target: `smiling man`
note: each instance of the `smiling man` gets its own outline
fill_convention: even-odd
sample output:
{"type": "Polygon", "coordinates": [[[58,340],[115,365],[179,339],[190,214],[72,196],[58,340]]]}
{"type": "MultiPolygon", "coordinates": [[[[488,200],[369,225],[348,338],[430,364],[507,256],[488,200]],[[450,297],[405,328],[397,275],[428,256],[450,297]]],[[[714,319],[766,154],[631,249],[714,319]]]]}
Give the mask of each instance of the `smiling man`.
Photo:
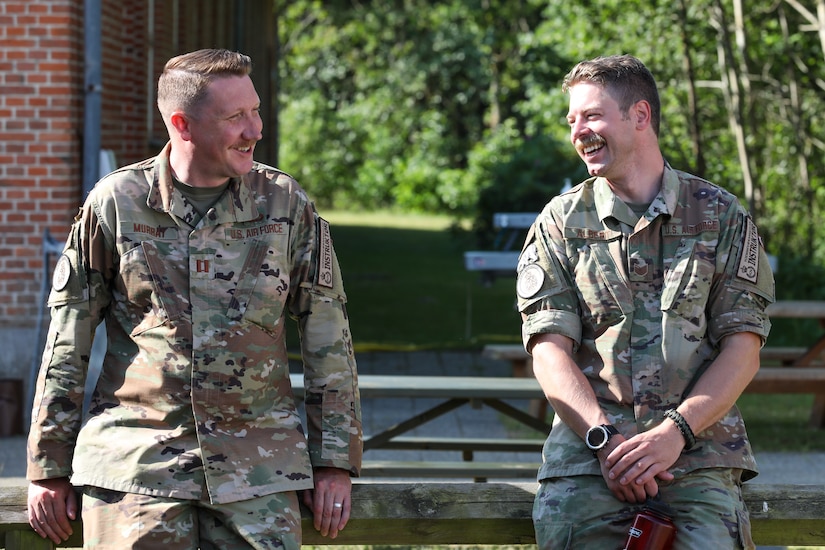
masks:
{"type": "Polygon", "coordinates": [[[569,93],[570,140],[593,177],[550,201],[529,232],[518,266],[517,290],[524,345],[533,357],[534,372],[557,416],[544,448],[533,518],[540,548],[615,549],[641,531],[631,528],[635,515],[654,498],[670,507],[677,530],[675,548],[753,548],[747,511],[741,498],[740,483],[758,473],[743,421],[734,403],[759,369],[759,351],[771,327],[764,310],[774,297],[773,278],[753,220],[731,193],[700,178],[672,169],[659,149],[659,96],[653,76],[638,59],[624,54],[581,62],[566,77],[562,88],[569,93]]]}
{"type": "Polygon", "coordinates": [[[210,48],[170,59],[158,81],[158,106],[170,136],[159,156],[115,171],[98,182],[78,215],[55,273],[51,295],[52,320],[39,374],[28,447],[29,521],[38,534],[57,542],[67,539],[78,507],[71,484],[83,486],[82,509],[85,547],[114,549],[299,548],[301,543],[299,493],[313,512],[316,529],[334,538],[349,520],[351,477],[359,472],[362,448],[360,407],[355,360],[345,307],[346,299],[329,229],[297,182],[279,170],[253,161],[254,146],[262,136],[260,101],[250,77],[251,58],[238,53],[210,48]],[[303,426],[290,385],[285,333],[287,316],[298,321],[304,363],[307,427],[303,426]],[[102,321],[106,324],[107,350],[87,417],[83,417],[84,386],[95,328],[102,321]]]}

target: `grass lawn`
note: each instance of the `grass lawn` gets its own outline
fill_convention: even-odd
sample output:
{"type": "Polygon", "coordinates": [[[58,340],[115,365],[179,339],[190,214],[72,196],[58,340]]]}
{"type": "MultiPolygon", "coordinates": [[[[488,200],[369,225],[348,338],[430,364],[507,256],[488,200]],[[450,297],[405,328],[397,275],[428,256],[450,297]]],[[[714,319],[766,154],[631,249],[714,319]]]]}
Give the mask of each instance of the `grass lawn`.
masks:
{"type": "Polygon", "coordinates": [[[520,320],[515,308],[515,278],[500,278],[490,287],[481,284],[479,274],[464,270],[463,251],[475,248],[467,232],[452,230],[449,218],[435,216],[330,212],[322,214],[331,222],[333,239],[343,274],[348,298],[348,308],[356,349],[480,349],[486,342],[519,342],[520,320]]]}
{"type": "MultiPolygon", "coordinates": [[[[331,222],[333,240],[342,268],[348,299],[348,308],[356,350],[479,349],[486,343],[519,343],[520,320],[515,310],[514,278],[501,278],[491,286],[482,285],[478,274],[464,270],[463,251],[476,248],[468,232],[451,229],[451,220],[446,217],[387,213],[356,213],[332,211],[321,213],[331,222]]],[[[746,394],[738,401],[756,451],[825,451],[825,430],[808,429],[807,422],[813,397],[809,395],[780,395],[746,394]]],[[[779,319],[770,338],[775,345],[799,345],[797,328],[785,327],[779,319]]]]}

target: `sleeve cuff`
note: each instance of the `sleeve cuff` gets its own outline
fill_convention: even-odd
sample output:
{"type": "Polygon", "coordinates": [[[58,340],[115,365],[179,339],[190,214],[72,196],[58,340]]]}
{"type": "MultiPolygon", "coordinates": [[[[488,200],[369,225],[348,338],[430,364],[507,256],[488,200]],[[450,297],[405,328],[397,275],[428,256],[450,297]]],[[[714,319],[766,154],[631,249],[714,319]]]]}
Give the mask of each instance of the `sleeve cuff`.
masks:
{"type": "Polygon", "coordinates": [[[581,321],[578,315],[574,313],[560,310],[541,310],[527,316],[522,325],[522,333],[523,345],[529,354],[529,341],[534,335],[544,333],[556,333],[567,337],[574,341],[574,351],[577,350],[581,342],[581,321]]]}

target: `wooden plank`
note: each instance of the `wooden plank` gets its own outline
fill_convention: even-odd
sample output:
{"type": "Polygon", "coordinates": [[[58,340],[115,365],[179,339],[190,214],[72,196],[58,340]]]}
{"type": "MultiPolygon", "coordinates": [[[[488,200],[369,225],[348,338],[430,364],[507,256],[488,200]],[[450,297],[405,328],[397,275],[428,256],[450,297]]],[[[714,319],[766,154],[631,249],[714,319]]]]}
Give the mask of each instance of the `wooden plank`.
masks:
{"type": "Polygon", "coordinates": [[[544,439],[514,438],[465,438],[413,437],[396,437],[382,444],[382,449],[409,450],[460,451],[497,452],[501,451],[512,452],[540,452],[544,443],[544,439]]]}
{"type": "Polygon", "coordinates": [[[526,229],[532,226],[539,214],[538,212],[500,212],[493,215],[493,226],[498,229],[526,229]]]}
{"type": "Polygon", "coordinates": [[[32,530],[18,530],[16,531],[10,531],[5,534],[5,544],[4,548],[8,550],[52,550],[55,546],[50,540],[42,538],[32,530]]]}
{"type": "MultiPolygon", "coordinates": [[[[352,517],[346,529],[335,539],[321,537],[313,528],[311,516],[307,510],[303,510],[304,543],[317,545],[380,544],[393,545],[416,544],[426,540],[426,544],[507,545],[534,543],[531,512],[537,486],[535,482],[460,483],[393,483],[355,482],[352,495],[352,517]]],[[[746,483],[743,488],[743,497],[750,512],[754,539],[757,545],[774,546],[815,546],[825,544],[825,488],[821,485],[771,485],[746,483]]],[[[0,487],[0,534],[16,531],[30,532],[25,519],[25,487],[0,487]]],[[[0,543],[7,538],[0,536],[0,543]]]]}
{"type": "Polygon", "coordinates": [[[482,351],[482,356],[498,360],[507,360],[509,361],[530,359],[530,355],[526,351],[522,345],[518,344],[493,344],[489,345],[485,345],[482,351]]]}
{"type": "Polygon", "coordinates": [[[793,393],[816,394],[825,394],[825,369],[808,367],[761,367],[754,378],[746,388],[745,393],[793,393]]]}
{"type": "Polygon", "coordinates": [[[770,317],[777,318],[802,318],[825,319],[825,301],[793,300],[780,300],[768,305],[767,312],[770,317]]]}
{"type": "MultiPolygon", "coordinates": [[[[448,376],[380,375],[359,375],[358,384],[361,397],[421,397],[481,399],[487,398],[496,399],[525,399],[544,398],[543,392],[535,379],[529,378],[496,377],[448,376]]],[[[303,375],[291,373],[290,378],[295,394],[302,397],[304,393],[303,375]]]]}
{"type": "Polygon", "coordinates": [[[465,251],[464,258],[465,269],[469,271],[490,271],[514,274],[518,263],[519,251],[465,251]]]}
{"type": "Polygon", "coordinates": [[[381,483],[355,484],[353,491],[353,518],[336,540],[323,539],[310,527],[304,529],[304,544],[386,544],[391,545],[442,544],[458,544],[473,545],[496,544],[506,545],[535,543],[531,517],[532,503],[535,496],[535,484],[463,483],[381,483]],[[385,487],[389,489],[386,494],[380,490],[385,487]],[[365,520],[353,520],[357,515],[365,520]]]}
{"type": "Polygon", "coordinates": [[[445,461],[408,461],[386,460],[368,460],[363,462],[361,473],[363,478],[378,477],[419,478],[487,478],[506,479],[519,478],[524,479],[535,478],[537,472],[540,465],[535,463],[507,462],[445,461]]]}
{"type": "MultiPolygon", "coordinates": [[[[501,482],[480,484],[466,483],[384,483],[355,484],[353,490],[353,513],[349,525],[334,541],[322,538],[308,525],[309,519],[305,519],[304,540],[306,544],[330,545],[336,544],[409,544],[424,540],[429,544],[533,544],[534,540],[531,512],[536,489],[536,483],[501,482]]],[[[746,484],[743,489],[743,496],[750,512],[755,542],[760,545],[825,545],[825,489],[820,485],[778,485],[746,484]]]]}
{"type": "Polygon", "coordinates": [[[766,346],[760,350],[760,358],[763,362],[770,363],[778,362],[780,363],[789,365],[803,356],[806,352],[807,348],[798,346],[792,347],[766,346]]]}
{"type": "MultiPolygon", "coordinates": [[[[494,344],[485,346],[482,351],[482,356],[495,360],[518,361],[527,360],[531,357],[520,344],[494,344]]],[[[791,362],[803,356],[808,348],[797,346],[791,347],[767,346],[760,350],[760,358],[765,361],[770,361],[791,362]]]]}

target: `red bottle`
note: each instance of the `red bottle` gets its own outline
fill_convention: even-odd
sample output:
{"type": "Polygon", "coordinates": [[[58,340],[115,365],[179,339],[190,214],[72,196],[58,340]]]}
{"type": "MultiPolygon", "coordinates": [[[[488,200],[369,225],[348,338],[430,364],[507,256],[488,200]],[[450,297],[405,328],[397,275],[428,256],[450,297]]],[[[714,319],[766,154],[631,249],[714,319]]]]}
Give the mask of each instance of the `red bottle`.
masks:
{"type": "Polygon", "coordinates": [[[672,511],[666,504],[658,500],[648,499],[642,511],[637,514],[632,525],[629,530],[627,539],[624,546],[624,550],[671,550],[676,534],[676,528],[672,521],[672,511]]]}

